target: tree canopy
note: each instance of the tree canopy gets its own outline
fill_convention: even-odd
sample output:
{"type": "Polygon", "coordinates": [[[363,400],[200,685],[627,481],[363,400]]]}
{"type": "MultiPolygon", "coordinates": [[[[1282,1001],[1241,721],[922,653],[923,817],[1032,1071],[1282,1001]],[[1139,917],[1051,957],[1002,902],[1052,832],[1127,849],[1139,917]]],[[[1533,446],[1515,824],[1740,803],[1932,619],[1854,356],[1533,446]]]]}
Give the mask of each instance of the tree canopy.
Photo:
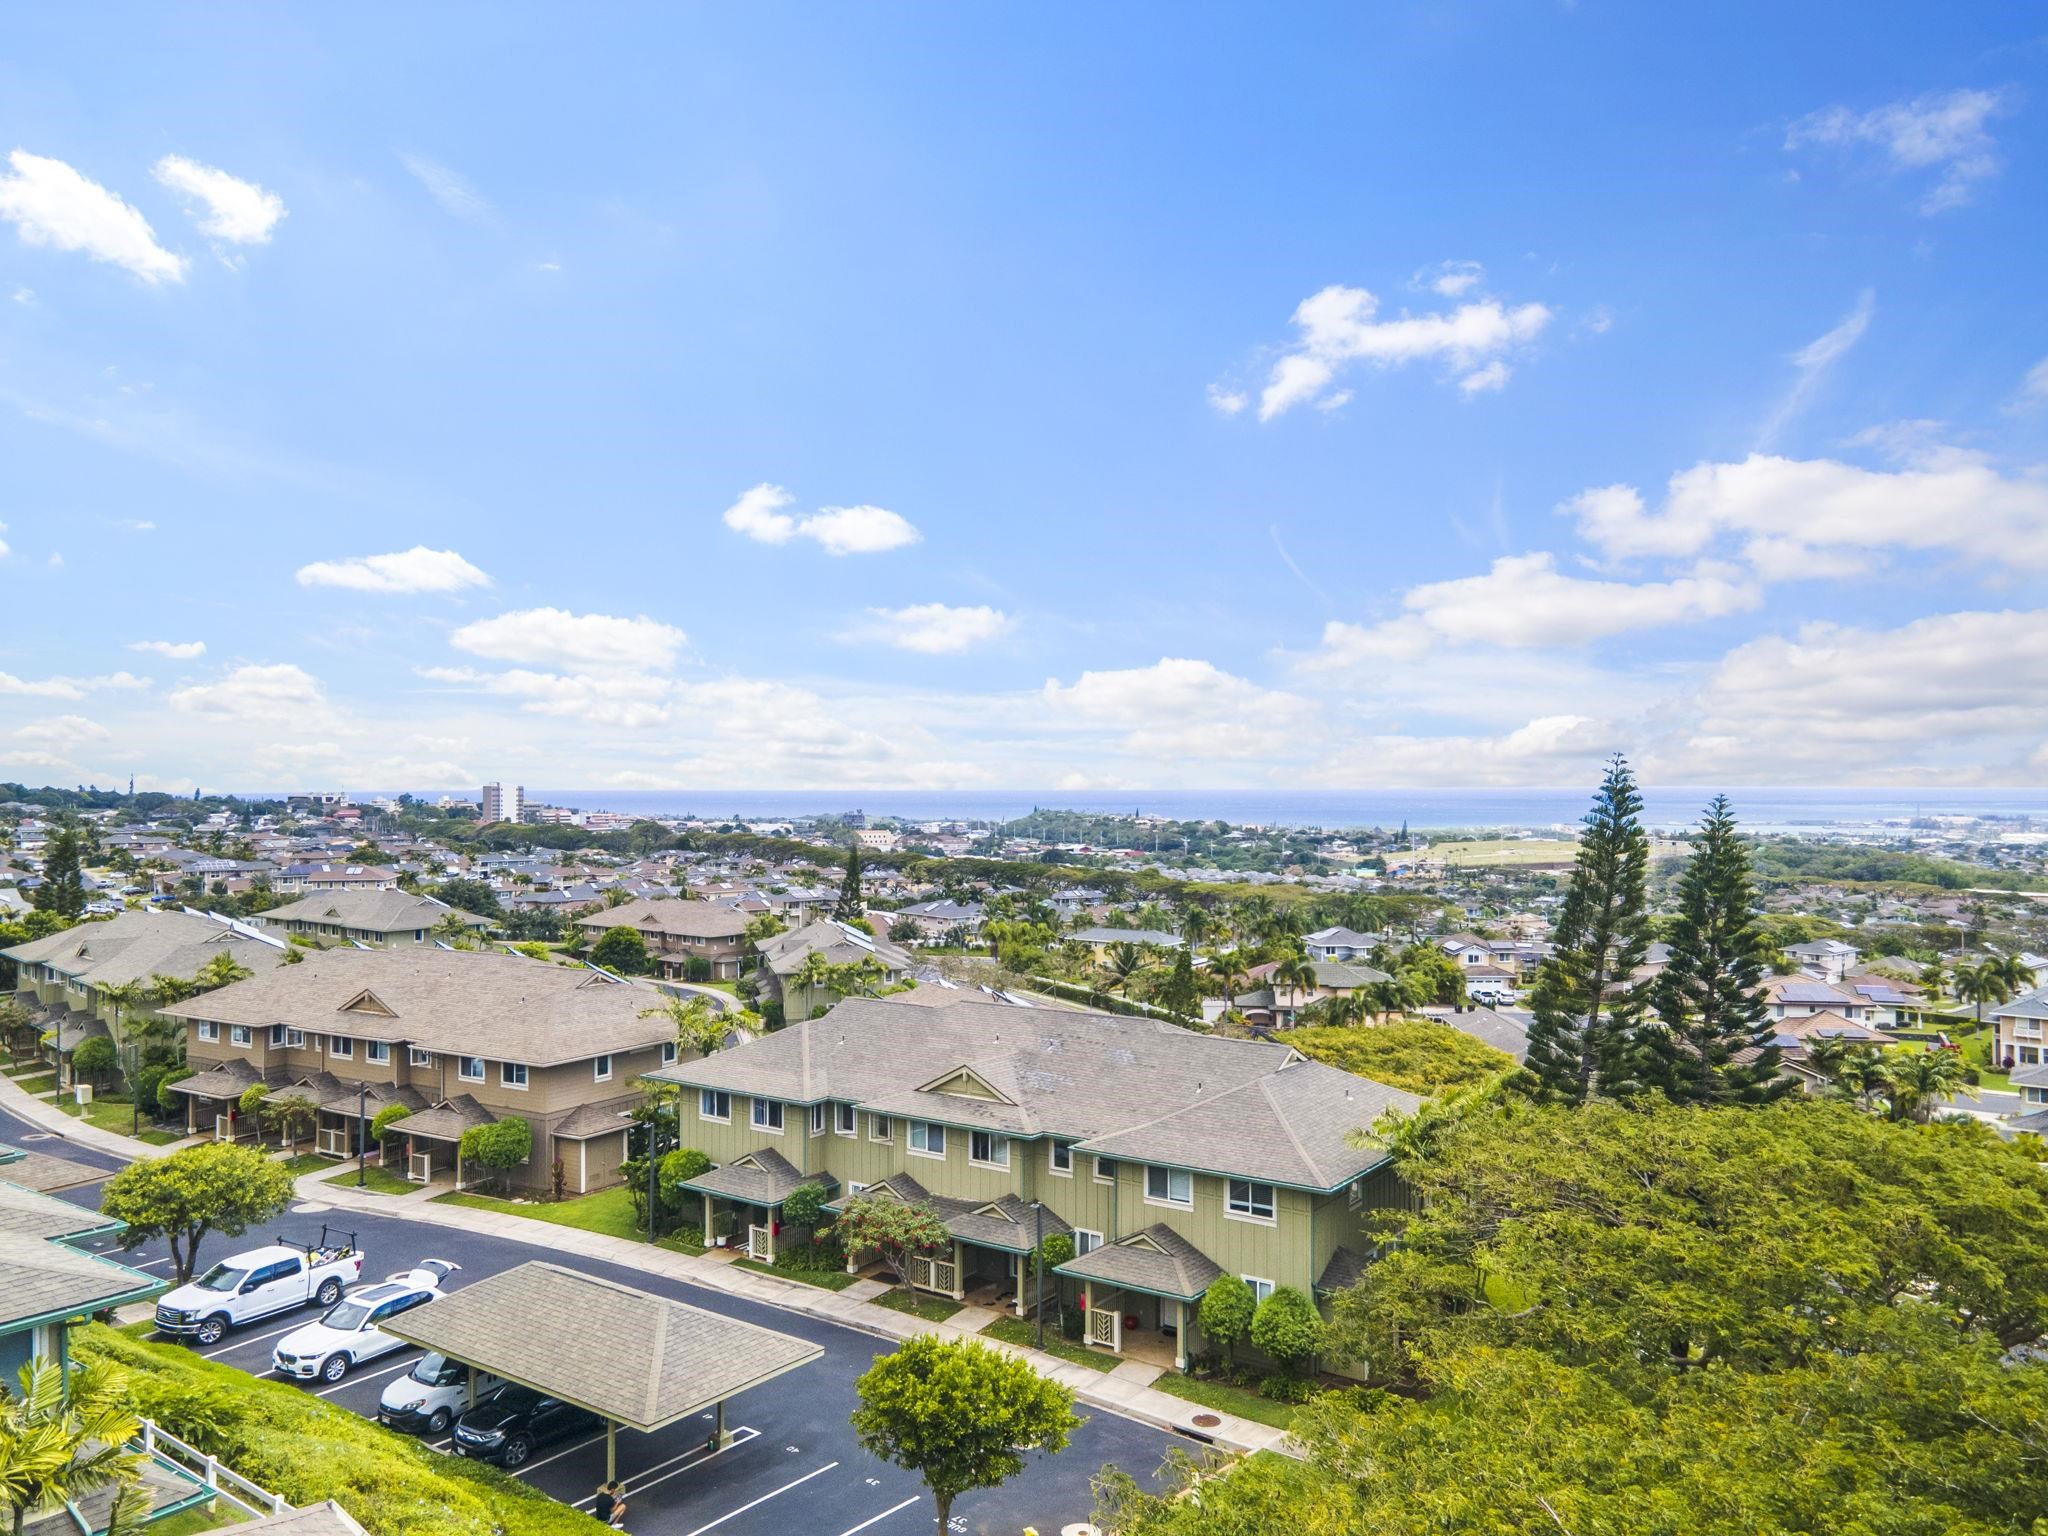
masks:
{"type": "Polygon", "coordinates": [[[1299,1028],[1286,1033],[1285,1042],[1310,1058],[1386,1085],[1426,1095],[1473,1087],[1514,1070],[1513,1058],[1448,1025],[1431,1020],[1409,1019],[1376,1026],[1323,1026],[1299,1028]]]}
{"type": "Polygon", "coordinates": [[[124,1248],[134,1248],[152,1237],[163,1236],[169,1247],[178,1284],[190,1280],[198,1245],[209,1231],[236,1237],[283,1211],[292,1196],[292,1179],[283,1167],[258,1150],[227,1141],[184,1148],[165,1156],[141,1160],[117,1172],[104,1187],[100,1211],[128,1223],[120,1239],[124,1248]]]}

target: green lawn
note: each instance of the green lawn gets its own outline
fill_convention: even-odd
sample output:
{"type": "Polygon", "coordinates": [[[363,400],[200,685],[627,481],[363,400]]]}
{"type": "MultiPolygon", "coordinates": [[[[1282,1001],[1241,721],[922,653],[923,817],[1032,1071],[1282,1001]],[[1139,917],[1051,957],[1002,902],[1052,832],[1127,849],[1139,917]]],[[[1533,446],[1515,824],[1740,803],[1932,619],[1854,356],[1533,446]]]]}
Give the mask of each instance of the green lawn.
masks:
{"type": "Polygon", "coordinates": [[[197,1506],[162,1520],[152,1522],[146,1527],[151,1536],[197,1536],[202,1533],[244,1524],[246,1517],[223,1502],[217,1512],[204,1506],[197,1506]]]}
{"type": "Polygon", "coordinates": [[[682,1232],[668,1233],[660,1238],[656,1246],[688,1255],[701,1255],[707,1251],[701,1242],[684,1236],[682,1232]]]}
{"type": "Polygon", "coordinates": [[[15,1083],[29,1093],[39,1095],[51,1092],[56,1087],[56,1074],[52,1071],[14,1076],[15,1083]]]}
{"type": "Polygon", "coordinates": [[[126,1136],[131,1135],[152,1145],[165,1145],[182,1139],[183,1133],[158,1127],[149,1116],[142,1116],[140,1132],[130,1131],[135,1119],[132,1102],[126,1098],[96,1097],[91,1104],[82,1108],[70,1099],[58,1099],[57,1105],[64,1113],[84,1119],[86,1123],[102,1130],[126,1136]]]}
{"type": "MultiPolygon", "coordinates": [[[[336,1167],[334,1159],[315,1153],[306,1152],[280,1161],[280,1165],[295,1179],[309,1173],[336,1167]]],[[[353,1162],[344,1165],[353,1171],[353,1162]]]]}
{"type": "Polygon", "coordinates": [[[1270,1401],[1253,1392],[1218,1382],[1201,1381],[1173,1372],[1165,1372],[1151,1384],[1158,1390],[1202,1406],[1281,1429],[1289,1428],[1297,1410],[1294,1406],[1270,1401]]]}
{"type": "Polygon", "coordinates": [[[734,1267],[743,1268],[834,1291],[842,1290],[854,1283],[858,1277],[839,1271],[821,1271],[780,1268],[747,1258],[734,1260],[734,1267]]]}
{"type": "Polygon", "coordinates": [[[631,1195],[622,1187],[556,1202],[517,1202],[466,1193],[451,1193],[435,1197],[434,1202],[505,1213],[538,1221],[631,1239],[645,1239],[645,1225],[635,1221],[631,1195]]]}
{"type": "Polygon", "coordinates": [[[1011,1317],[1000,1317],[981,1330],[983,1334],[1014,1345],[1039,1349],[1059,1359],[1106,1373],[1120,1363],[1120,1357],[1104,1352],[1093,1351],[1063,1338],[1055,1319],[1049,1317],[1043,1346],[1037,1344],[1037,1328],[1033,1321],[1011,1317]]]}
{"type": "Polygon", "coordinates": [[[945,1297],[899,1289],[893,1289],[874,1299],[876,1305],[914,1315],[928,1322],[943,1322],[961,1310],[961,1305],[945,1297]]]}
{"type": "MultiPolygon", "coordinates": [[[[376,1165],[371,1165],[364,1170],[363,1188],[372,1193],[397,1195],[410,1193],[421,1187],[402,1176],[376,1165]]],[[[354,1184],[357,1178],[357,1167],[349,1162],[338,1172],[328,1177],[324,1182],[354,1184]]]]}

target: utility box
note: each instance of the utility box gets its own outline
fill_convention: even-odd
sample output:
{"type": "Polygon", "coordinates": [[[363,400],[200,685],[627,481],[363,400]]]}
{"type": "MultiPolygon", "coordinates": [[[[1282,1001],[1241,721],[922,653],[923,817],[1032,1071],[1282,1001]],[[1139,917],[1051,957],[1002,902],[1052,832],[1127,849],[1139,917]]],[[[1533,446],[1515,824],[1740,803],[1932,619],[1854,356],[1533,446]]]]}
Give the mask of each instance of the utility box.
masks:
{"type": "Polygon", "coordinates": [[[75,1103],[81,1106],[89,1105],[93,1098],[93,1086],[88,1083],[77,1083],[73,1088],[75,1103]]]}

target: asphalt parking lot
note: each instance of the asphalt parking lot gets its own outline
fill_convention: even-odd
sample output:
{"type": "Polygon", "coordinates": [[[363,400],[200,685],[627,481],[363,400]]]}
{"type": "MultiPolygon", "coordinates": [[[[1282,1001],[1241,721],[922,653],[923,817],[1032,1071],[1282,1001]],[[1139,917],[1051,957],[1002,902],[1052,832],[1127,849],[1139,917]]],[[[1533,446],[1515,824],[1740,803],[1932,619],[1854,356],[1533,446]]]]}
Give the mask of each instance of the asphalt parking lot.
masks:
{"type": "MultiPolygon", "coordinates": [[[[873,1459],[859,1447],[846,1420],[855,1402],[853,1382],[887,1341],[820,1320],[549,1249],[530,1245],[393,1218],[313,1211],[293,1210],[259,1234],[205,1240],[199,1266],[282,1233],[289,1238],[316,1237],[323,1218],[357,1234],[365,1253],[364,1282],[376,1281],[430,1257],[461,1264],[448,1290],[538,1256],[814,1341],[827,1351],[823,1359],[735,1398],[725,1408],[734,1444],[712,1456],[705,1452],[711,1421],[680,1423],[654,1435],[619,1432],[619,1469],[631,1510],[626,1527],[642,1536],[856,1536],[904,1536],[933,1524],[929,1496],[916,1476],[873,1459]]],[[[1088,1420],[1059,1457],[1035,1457],[1019,1477],[1001,1489],[971,1494],[957,1502],[950,1529],[963,1533],[1018,1533],[1029,1525],[1048,1535],[1090,1515],[1090,1478],[1108,1462],[1150,1481],[1176,1437],[1105,1411],[1084,1408],[1088,1420]]],[[[605,1469],[602,1432],[542,1449],[519,1475],[558,1499],[587,1508],[605,1469]]],[[[409,1347],[362,1365],[339,1385],[299,1384],[352,1411],[373,1417],[383,1388],[413,1365],[421,1352],[409,1347]]],[[[201,1353],[260,1376],[270,1376],[270,1353],[278,1338],[318,1316],[312,1308],[254,1324],[201,1353]]],[[[0,1141],[112,1172],[117,1160],[53,1137],[0,1112],[0,1141]]],[[[162,1274],[169,1269],[165,1247],[154,1241],[127,1254],[123,1261],[162,1274]]],[[[81,1205],[96,1206],[99,1184],[89,1183],[58,1191],[81,1205]]],[[[635,1342],[621,1339],[622,1357],[635,1342]]]]}

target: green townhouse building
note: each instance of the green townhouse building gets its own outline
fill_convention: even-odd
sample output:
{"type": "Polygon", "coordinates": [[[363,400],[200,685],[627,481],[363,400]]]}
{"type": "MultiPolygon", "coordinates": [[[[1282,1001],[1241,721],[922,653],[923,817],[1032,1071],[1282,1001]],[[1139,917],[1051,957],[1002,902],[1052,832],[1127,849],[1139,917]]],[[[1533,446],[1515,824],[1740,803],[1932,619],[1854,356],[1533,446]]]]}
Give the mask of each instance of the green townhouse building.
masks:
{"type": "Polygon", "coordinates": [[[706,1152],[715,1168],[683,1186],[701,1198],[706,1233],[728,1232],[757,1259],[773,1259],[786,1197],[807,1182],[824,1186],[832,1208],[861,1193],[934,1207],[949,1228],[951,1247],[912,1262],[910,1286],[1025,1315],[1035,1302],[1027,1258],[1041,1234],[1070,1234],[1076,1255],[1056,1270],[1081,1308],[1090,1345],[1186,1367],[1200,1296],[1220,1273],[1241,1275],[1260,1297],[1283,1285],[1321,1298],[1357,1279],[1372,1249],[1367,1214],[1408,1200],[1385,1152],[1353,1145],[1348,1133],[1392,1110],[1413,1111],[1417,1096],[1309,1060],[1284,1043],[1211,1037],[1150,1019],[1000,1004],[975,993],[931,995],[923,988],[896,998],[845,1000],[822,1017],[648,1075],[678,1086],[680,1144],[706,1152]]]}

